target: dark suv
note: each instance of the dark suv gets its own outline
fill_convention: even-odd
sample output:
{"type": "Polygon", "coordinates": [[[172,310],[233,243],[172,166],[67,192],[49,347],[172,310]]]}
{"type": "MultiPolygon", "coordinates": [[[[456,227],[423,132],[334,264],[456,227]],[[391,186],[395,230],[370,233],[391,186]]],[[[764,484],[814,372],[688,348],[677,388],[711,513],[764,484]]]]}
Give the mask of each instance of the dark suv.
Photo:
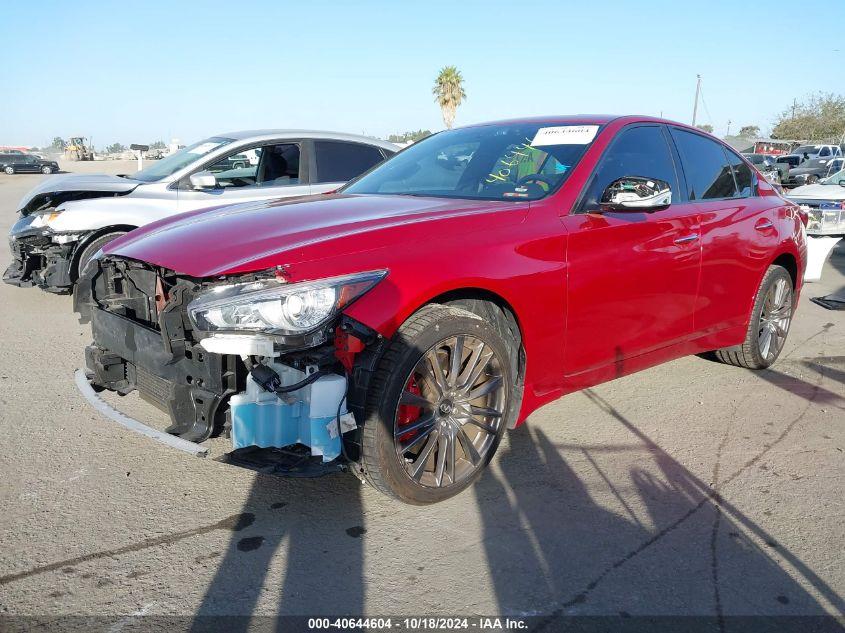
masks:
{"type": "Polygon", "coordinates": [[[0,153],[0,170],[10,175],[17,173],[37,173],[50,174],[59,172],[59,166],[57,162],[49,160],[44,160],[32,155],[26,154],[4,153],[0,153]]]}

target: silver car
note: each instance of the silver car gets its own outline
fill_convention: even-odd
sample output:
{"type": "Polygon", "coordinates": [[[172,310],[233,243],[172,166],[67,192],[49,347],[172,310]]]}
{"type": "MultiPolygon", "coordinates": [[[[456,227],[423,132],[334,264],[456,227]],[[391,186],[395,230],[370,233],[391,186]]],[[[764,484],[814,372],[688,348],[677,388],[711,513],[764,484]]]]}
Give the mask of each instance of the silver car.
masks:
{"type": "Polygon", "coordinates": [[[18,208],[20,218],[10,230],[10,244],[14,260],[4,274],[3,281],[18,286],[37,285],[51,292],[69,291],[85,264],[104,244],[133,229],[173,215],[208,207],[328,192],[366,171],[400,149],[391,143],[356,135],[300,130],[262,130],[221,134],[188,146],[134,174],[122,176],[72,174],[65,176],[47,178],[24,197],[18,208]]]}

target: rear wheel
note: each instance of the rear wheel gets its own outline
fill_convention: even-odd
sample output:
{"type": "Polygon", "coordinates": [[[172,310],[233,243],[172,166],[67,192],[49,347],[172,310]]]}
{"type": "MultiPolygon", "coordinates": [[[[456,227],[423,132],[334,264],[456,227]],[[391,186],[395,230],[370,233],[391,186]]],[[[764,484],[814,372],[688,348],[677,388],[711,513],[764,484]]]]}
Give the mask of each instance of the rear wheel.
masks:
{"type": "Polygon", "coordinates": [[[95,239],[83,248],[77,260],[76,273],[76,279],[81,274],[85,267],[94,255],[105,245],[111,241],[125,234],[123,231],[113,231],[105,234],[95,239]]]}
{"type": "Polygon", "coordinates": [[[715,352],[716,358],[725,363],[752,369],[763,369],[773,364],[783,349],[788,334],[793,312],[793,289],[792,278],[786,269],[780,266],[774,265],[769,267],[761,284],[753,307],[745,340],[742,345],[722,349],[715,352]]]}
{"type": "Polygon", "coordinates": [[[417,312],[402,326],[384,354],[368,391],[366,419],[362,433],[361,464],[364,478],[382,492],[411,504],[435,503],[458,494],[478,478],[492,457],[510,420],[514,387],[514,343],[502,338],[495,328],[473,313],[454,307],[430,305],[417,312]]]}
{"type": "Polygon", "coordinates": [[[9,175],[13,175],[15,172],[14,167],[10,166],[7,166],[4,168],[4,172],[9,175]]]}

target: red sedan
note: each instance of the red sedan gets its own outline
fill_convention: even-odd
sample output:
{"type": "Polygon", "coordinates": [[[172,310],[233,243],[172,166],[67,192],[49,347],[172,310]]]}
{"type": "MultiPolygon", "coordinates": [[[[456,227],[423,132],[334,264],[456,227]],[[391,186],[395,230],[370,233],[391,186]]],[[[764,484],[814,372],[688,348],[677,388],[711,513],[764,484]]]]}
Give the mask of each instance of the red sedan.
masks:
{"type": "Polygon", "coordinates": [[[540,406],[562,395],[686,355],[712,351],[724,363],[750,369],[766,368],[777,359],[789,331],[805,266],[805,232],[797,207],[783,199],[742,157],[714,137],[680,124],[646,117],[576,116],[494,122],[442,132],[413,145],[333,194],[289,201],[262,202],[189,213],[142,228],[108,245],[86,270],[75,295],[76,310],[92,321],[94,343],[86,349],[87,377],[94,388],[139,392],[171,415],[170,433],[195,443],[222,431],[231,436],[235,455],[292,450],[325,464],[347,463],[365,482],[408,503],[430,503],[446,499],[471,485],[491,459],[506,428],[513,428],[540,406]]]}

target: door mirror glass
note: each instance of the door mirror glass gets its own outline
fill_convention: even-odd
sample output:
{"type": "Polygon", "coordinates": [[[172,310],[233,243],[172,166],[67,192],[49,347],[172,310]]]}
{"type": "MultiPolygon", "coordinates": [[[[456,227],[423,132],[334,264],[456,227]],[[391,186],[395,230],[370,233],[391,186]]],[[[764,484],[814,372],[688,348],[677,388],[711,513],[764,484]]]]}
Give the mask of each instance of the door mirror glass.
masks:
{"type": "Polygon", "coordinates": [[[601,210],[632,211],[654,211],[668,207],[671,203],[672,195],[669,183],[661,180],[635,176],[630,176],[614,180],[603,192],[600,202],[601,210]]]}
{"type": "Polygon", "coordinates": [[[209,171],[202,171],[192,174],[189,178],[192,188],[196,190],[213,189],[217,187],[217,178],[209,171]]]}

